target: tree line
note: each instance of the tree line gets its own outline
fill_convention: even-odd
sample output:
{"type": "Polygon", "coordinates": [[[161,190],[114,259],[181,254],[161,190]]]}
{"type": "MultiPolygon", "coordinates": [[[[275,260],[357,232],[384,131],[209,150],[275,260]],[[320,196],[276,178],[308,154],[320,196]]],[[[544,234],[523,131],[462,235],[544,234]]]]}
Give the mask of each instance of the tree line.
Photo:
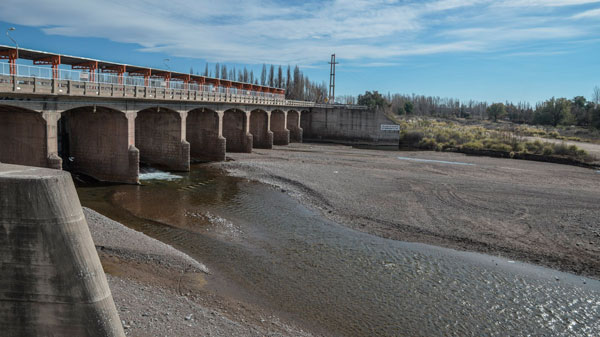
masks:
{"type": "Polygon", "coordinates": [[[526,102],[508,102],[490,104],[471,100],[467,101],[461,101],[457,99],[418,95],[391,94],[383,95],[376,91],[368,91],[356,98],[349,96],[343,96],[343,103],[365,105],[376,108],[383,108],[387,111],[399,115],[411,115],[449,118],[453,117],[496,120],[503,119],[519,124],[558,125],[575,125],[587,127],[592,126],[600,129],[600,87],[595,87],[590,101],[583,96],[577,96],[571,99],[553,97],[534,106],[526,102]]]}
{"type": "MultiPolygon", "coordinates": [[[[253,69],[248,70],[246,66],[241,69],[232,68],[228,69],[227,65],[216,63],[213,71],[207,63],[202,76],[254,84],[285,89],[285,99],[309,101],[320,103],[324,103],[327,96],[327,87],[325,82],[319,83],[313,82],[301,71],[297,65],[292,69],[290,65],[284,70],[282,66],[269,65],[263,64],[260,75],[254,73],[253,69]]],[[[194,74],[194,69],[190,68],[190,74],[194,74]]],[[[196,71],[196,75],[200,75],[199,71],[196,71]]]]}

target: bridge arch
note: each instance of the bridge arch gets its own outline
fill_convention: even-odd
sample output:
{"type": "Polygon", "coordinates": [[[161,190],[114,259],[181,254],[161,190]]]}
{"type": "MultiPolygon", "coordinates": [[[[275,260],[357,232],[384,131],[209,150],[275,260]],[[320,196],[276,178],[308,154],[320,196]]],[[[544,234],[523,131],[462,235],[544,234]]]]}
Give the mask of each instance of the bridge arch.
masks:
{"type": "Polygon", "coordinates": [[[247,113],[238,109],[229,109],[224,111],[223,118],[223,136],[226,140],[226,151],[231,152],[245,152],[249,153],[252,151],[253,137],[249,132],[249,118],[247,113]]]}
{"type": "Polygon", "coordinates": [[[197,160],[212,160],[221,161],[225,160],[226,148],[226,139],[223,137],[221,127],[223,116],[214,110],[203,107],[194,109],[188,112],[186,123],[186,138],[190,145],[190,153],[191,157],[197,160]]]}
{"type": "Polygon", "coordinates": [[[36,111],[9,105],[0,105],[0,162],[13,164],[43,167],[49,167],[48,162],[47,124],[41,113],[36,111]]]}
{"type": "Polygon", "coordinates": [[[76,172],[85,174],[102,181],[133,183],[138,183],[139,167],[139,152],[135,145],[135,113],[127,113],[104,106],[82,106],[63,111],[59,126],[59,153],[62,158],[66,168],[76,172]]]}
{"type": "Polygon", "coordinates": [[[273,132],[269,129],[270,114],[264,110],[260,109],[255,109],[250,112],[250,124],[249,128],[253,138],[253,147],[258,148],[271,149],[273,144],[273,132]]]}
{"type": "Polygon", "coordinates": [[[287,128],[290,134],[290,142],[302,142],[303,136],[302,138],[303,131],[300,125],[300,117],[301,113],[297,110],[289,110],[287,113],[287,128]]]}
{"type": "Polygon", "coordinates": [[[270,129],[273,133],[273,145],[288,145],[290,141],[290,132],[287,127],[287,112],[282,110],[276,109],[271,112],[270,125],[270,129]]]}
{"type": "Polygon", "coordinates": [[[182,113],[171,109],[160,107],[152,107],[138,111],[135,121],[135,146],[140,150],[140,161],[144,163],[155,165],[171,170],[180,171],[189,171],[190,167],[190,145],[186,140],[186,112],[182,113]]]}

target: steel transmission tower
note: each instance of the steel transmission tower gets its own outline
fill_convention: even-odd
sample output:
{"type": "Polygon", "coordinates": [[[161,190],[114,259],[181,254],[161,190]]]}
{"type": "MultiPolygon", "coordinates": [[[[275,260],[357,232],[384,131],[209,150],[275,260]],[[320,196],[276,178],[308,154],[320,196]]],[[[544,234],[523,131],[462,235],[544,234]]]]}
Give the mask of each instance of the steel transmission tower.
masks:
{"type": "Polygon", "coordinates": [[[331,54],[331,61],[329,62],[330,66],[330,78],[329,93],[329,97],[328,101],[330,104],[334,103],[335,97],[335,65],[339,63],[337,61],[336,63],[336,58],[335,54],[331,54]]]}

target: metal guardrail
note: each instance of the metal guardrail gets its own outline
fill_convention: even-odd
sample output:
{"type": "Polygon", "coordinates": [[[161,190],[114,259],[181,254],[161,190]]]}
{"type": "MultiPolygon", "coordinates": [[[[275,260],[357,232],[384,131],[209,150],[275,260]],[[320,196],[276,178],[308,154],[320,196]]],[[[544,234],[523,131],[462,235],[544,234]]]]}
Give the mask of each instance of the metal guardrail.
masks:
{"type": "MultiPolygon", "coordinates": [[[[195,83],[185,83],[181,80],[175,78],[168,81],[156,78],[149,78],[147,84],[143,77],[124,74],[120,76],[110,73],[95,72],[91,73],[86,71],[63,69],[57,69],[55,74],[53,68],[16,64],[16,76],[21,77],[30,77],[49,80],[54,79],[103,84],[109,84],[156,88],[175,89],[197,91],[208,91],[229,94],[233,94],[277,98],[283,97],[284,95],[265,92],[243,89],[232,87],[214,86],[210,84],[202,85],[195,83]]],[[[10,64],[6,63],[0,63],[0,75],[12,76],[10,64]]]]}
{"type": "Polygon", "coordinates": [[[314,102],[287,100],[280,95],[269,96],[251,95],[240,93],[223,92],[207,90],[197,90],[157,87],[152,87],[133,85],[79,81],[67,79],[50,79],[31,76],[13,76],[0,74],[0,93],[42,94],[76,96],[86,96],[166,100],[193,101],[235,103],[311,107],[315,106],[314,102]]]}

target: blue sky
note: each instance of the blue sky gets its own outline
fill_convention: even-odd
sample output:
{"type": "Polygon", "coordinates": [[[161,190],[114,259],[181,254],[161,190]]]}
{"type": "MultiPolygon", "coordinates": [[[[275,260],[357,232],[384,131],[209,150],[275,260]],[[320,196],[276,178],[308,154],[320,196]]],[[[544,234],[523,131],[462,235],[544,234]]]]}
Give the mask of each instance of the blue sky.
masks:
{"type": "MultiPolygon", "coordinates": [[[[330,53],[336,53],[338,60],[336,93],[354,95],[372,90],[489,101],[527,101],[533,103],[551,97],[591,96],[593,87],[600,84],[600,1],[570,0],[432,0],[425,1],[361,0],[305,1],[262,0],[211,1],[171,0],[87,1],[83,0],[1,0],[0,5],[0,30],[13,26],[17,28],[12,35],[22,47],[126,63],[164,68],[164,58],[172,70],[187,72],[191,67],[202,72],[207,61],[213,70],[215,62],[253,67],[258,74],[263,63],[299,65],[312,80],[328,82],[330,53]]],[[[0,44],[12,44],[3,33],[0,44]]]]}

